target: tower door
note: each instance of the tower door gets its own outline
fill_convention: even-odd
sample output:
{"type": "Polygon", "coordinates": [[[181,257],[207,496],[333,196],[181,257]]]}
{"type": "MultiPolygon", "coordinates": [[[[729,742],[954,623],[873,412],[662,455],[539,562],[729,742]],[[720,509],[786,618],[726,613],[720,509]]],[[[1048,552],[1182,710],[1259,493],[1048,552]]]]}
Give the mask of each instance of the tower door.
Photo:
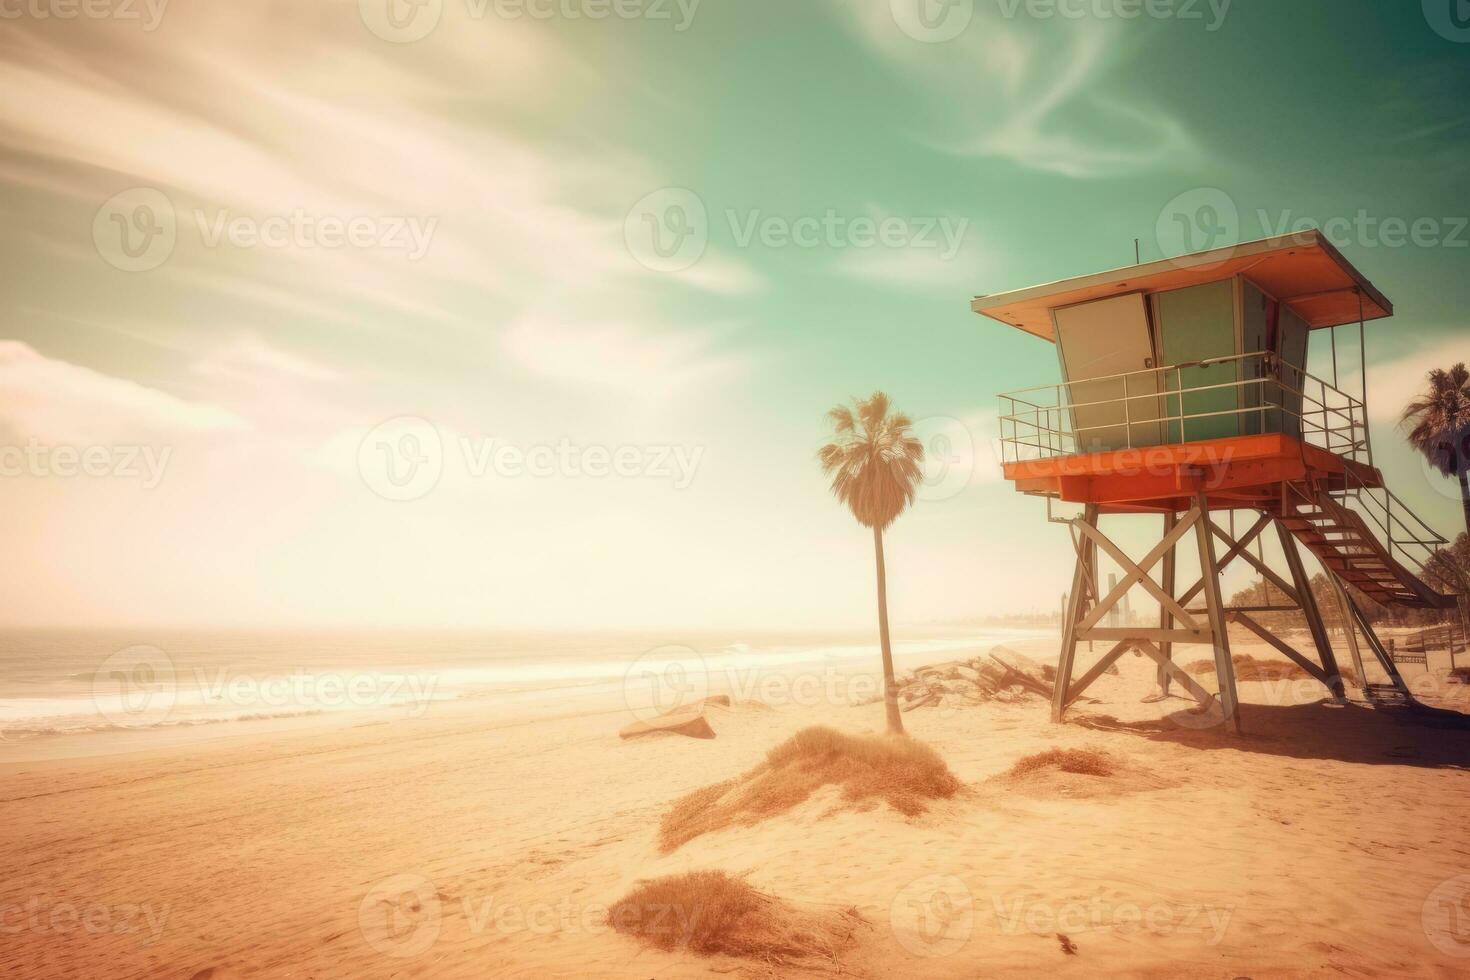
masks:
{"type": "Polygon", "coordinates": [[[1053,316],[1064,377],[1069,383],[1067,390],[1077,451],[1083,453],[1160,444],[1162,435],[1159,377],[1148,370],[1157,367],[1144,295],[1135,293],[1053,310],[1053,316]]]}
{"type": "Polygon", "coordinates": [[[1238,352],[1235,280],[1227,280],[1158,293],[1154,298],[1163,365],[1181,367],[1165,375],[1168,389],[1183,388],[1182,394],[1167,397],[1169,443],[1216,439],[1242,435],[1239,361],[1232,359],[1238,352]],[[1225,360],[1205,365],[1199,363],[1221,358],[1225,360]]]}

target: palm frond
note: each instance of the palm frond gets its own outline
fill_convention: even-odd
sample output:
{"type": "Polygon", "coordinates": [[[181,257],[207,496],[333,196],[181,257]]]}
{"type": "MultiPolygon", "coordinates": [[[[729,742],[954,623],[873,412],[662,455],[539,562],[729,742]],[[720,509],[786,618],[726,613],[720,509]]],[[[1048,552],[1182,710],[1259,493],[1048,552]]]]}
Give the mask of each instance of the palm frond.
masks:
{"type": "Polygon", "coordinates": [[[876,434],[880,432],[890,407],[890,400],[886,393],[879,391],[873,393],[869,398],[858,402],[856,406],[858,415],[868,432],[876,434]]]}
{"type": "Polygon", "coordinates": [[[856,425],[852,410],[846,406],[839,405],[829,410],[828,417],[837,435],[843,435],[854,431],[856,425]]]}
{"type": "Polygon", "coordinates": [[[1448,369],[1432,369],[1426,377],[1427,387],[1423,393],[1409,402],[1402,413],[1400,425],[1408,429],[1406,438],[1436,469],[1450,476],[1457,475],[1460,469],[1470,464],[1470,373],[1463,362],[1448,369]]]}
{"type": "Polygon", "coordinates": [[[864,526],[886,529],[915,498],[922,479],[923,444],[909,432],[913,423],[909,417],[901,413],[889,414],[891,403],[886,394],[876,391],[871,397],[856,401],[853,409],[840,405],[827,413],[837,439],[821,447],[817,454],[824,473],[829,477],[832,492],[864,526]]]}

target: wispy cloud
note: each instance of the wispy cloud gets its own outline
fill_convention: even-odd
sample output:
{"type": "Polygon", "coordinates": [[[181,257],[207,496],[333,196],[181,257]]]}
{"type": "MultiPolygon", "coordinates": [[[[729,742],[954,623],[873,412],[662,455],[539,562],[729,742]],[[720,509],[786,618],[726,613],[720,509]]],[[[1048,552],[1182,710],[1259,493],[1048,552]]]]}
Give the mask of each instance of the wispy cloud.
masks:
{"type": "MultiPolygon", "coordinates": [[[[177,225],[177,243],[167,262],[147,273],[159,292],[206,294],[263,320],[280,313],[356,332],[393,329],[407,319],[481,331],[571,283],[585,291],[644,283],[649,273],[628,253],[621,228],[627,206],[668,179],[638,154],[611,148],[595,155],[559,153],[554,145],[515,134],[516,115],[558,113],[570,85],[594,83],[596,74],[545,28],[529,21],[465,20],[446,4],[446,20],[434,34],[411,46],[391,45],[370,36],[351,3],[327,8],[274,1],[242,7],[169,7],[165,26],[150,34],[84,18],[62,24],[31,19],[12,22],[0,46],[0,87],[26,96],[0,101],[0,148],[8,153],[3,177],[55,202],[37,209],[47,220],[30,231],[40,245],[87,267],[100,282],[110,275],[74,214],[92,212],[125,187],[148,187],[163,193],[177,225]],[[365,246],[341,246],[290,233],[280,244],[242,244],[223,233],[233,220],[295,222],[299,214],[307,223],[367,221],[377,237],[365,246]],[[423,239],[412,249],[384,245],[405,223],[423,239]]],[[[755,288],[754,274],[737,262],[713,256],[679,281],[698,290],[729,294],[755,288]]]]}
{"type": "Polygon", "coordinates": [[[222,347],[211,352],[192,366],[193,372],[214,382],[233,382],[256,383],[277,378],[282,375],[316,383],[337,381],[341,378],[341,372],[310,360],[303,356],[276,348],[253,336],[246,335],[238,338],[222,347]]]}
{"type": "Polygon", "coordinates": [[[1368,410],[1373,422],[1386,425],[1397,425],[1407,404],[1426,390],[1428,371],[1437,368],[1448,368],[1459,362],[1470,362],[1470,344],[1461,339],[1449,339],[1429,344],[1381,364],[1368,363],[1368,410]]]}
{"type": "Polygon", "coordinates": [[[835,8],[871,52],[912,85],[927,91],[937,134],[918,133],[916,139],[953,154],[1004,159],[1026,169],[1079,178],[1104,178],[1187,166],[1200,158],[1198,148],[1184,125],[1159,106],[1138,101],[1112,80],[1111,71],[1130,57],[1124,33],[1110,21],[1094,18],[1068,22],[1056,17],[1042,25],[1028,23],[1024,17],[1006,17],[1001,9],[976,3],[973,22],[958,37],[939,43],[922,43],[905,34],[896,23],[889,0],[832,0],[835,8]]]}
{"type": "Polygon", "coordinates": [[[237,428],[245,424],[237,415],[211,404],[187,401],[160,390],[44,356],[25,344],[15,341],[0,341],[0,429],[17,441],[33,440],[54,445],[136,440],[237,428]]]}
{"type": "Polygon", "coordinates": [[[525,369],[555,381],[615,388],[639,397],[655,399],[743,371],[750,363],[746,356],[729,350],[729,328],[686,328],[670,330],[614,321],[589,323],[534,314],[517,321],[500,335],[500,348],[507,357],[525,369]]]}
{"type": "MultiPolygon", "coordinates": [[[[902,219],[906,230],[902,245],[888,247],[880,243],[864,248],[845,248],[831,266],[833,273],[850,279],[902,288],[944,287],[964,291],[986,276],[995,276],[999,253],[985,244],[969,218],[953,215],[932,219],[902,219]]],[[[879,223],[897,216],[890,212],[873,208],[868,213],[879,223]]]]}

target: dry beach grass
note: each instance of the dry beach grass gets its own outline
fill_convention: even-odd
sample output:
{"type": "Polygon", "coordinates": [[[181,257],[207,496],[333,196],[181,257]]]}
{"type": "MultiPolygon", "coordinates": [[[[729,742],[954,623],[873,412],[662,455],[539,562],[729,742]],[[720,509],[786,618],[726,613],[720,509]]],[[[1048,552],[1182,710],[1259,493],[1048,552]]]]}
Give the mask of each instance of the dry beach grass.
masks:
{"type": "Polygon", "coordinates": [[[719,871],[704,870],[662,877],[641,883],[609,909],[608,920],[614,929],[664,951],[683,947],[701,956],[721,955],[756,961],[775,970],[812,959],[834,964],[853,939],[863,920],[854,908],[827,913],[802,911],[757,890],[743,880],[719,871]]]}
{"type": "Polygon", "coordinates": [[[941,758],[928,746],[907,737],[849,735],[824,726],[806,728],[771,750],[761,764],[737,778],[703,787],[679,799],[660,822],[659,845],[666,853],[701,835],[737,825],[752,825],[789,810],[808,799],[820,786],[839,786],[844,802],[882,801],[906,816],[921,814],[931,800],[953,797],[960,785],[941,758]]]}

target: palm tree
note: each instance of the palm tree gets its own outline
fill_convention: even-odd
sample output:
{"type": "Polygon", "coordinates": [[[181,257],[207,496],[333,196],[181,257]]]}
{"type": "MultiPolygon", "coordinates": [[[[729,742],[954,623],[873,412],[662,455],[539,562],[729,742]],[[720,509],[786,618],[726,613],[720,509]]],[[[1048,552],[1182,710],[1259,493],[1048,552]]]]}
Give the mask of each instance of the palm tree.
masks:
{"type": "Polygon", "coordinates": [[[878,613],[888,731],[902,735],[903,725],[898,706],[888,623],[883,533],[915,498],[924,456],[923,444],[910,434],[911,419],[899,412],[890,413],[891,403],[887,395],[877,391],[866,400],[856,400],[853,409],[839,404],[828,413],[836,439],[819,450],[818,455],[824,474],[830,477],[832,493],[849,508],[860,524],[873,530],[877,575],[878,613]]]}
{"type": "Polygon", "coordinates": [[[1404,408],[1402,419],[1403,426],[1411,426],[1407,440],[1441,473],[1458,478],[1467,531],[1470,531],[1470,373],[1463,362],[1448,370],[1434,369],[1427,374],[1428,389],[1404,408]]]}
{"type": "Polygon", "coordinates": [[[1461,533],[1453,543],[1436,550],[1424,564],[1426,580],[1439,591],[1457,596],[1457,603],[1462,628],[1470,636],[1470,532],[1461,533]]]}

